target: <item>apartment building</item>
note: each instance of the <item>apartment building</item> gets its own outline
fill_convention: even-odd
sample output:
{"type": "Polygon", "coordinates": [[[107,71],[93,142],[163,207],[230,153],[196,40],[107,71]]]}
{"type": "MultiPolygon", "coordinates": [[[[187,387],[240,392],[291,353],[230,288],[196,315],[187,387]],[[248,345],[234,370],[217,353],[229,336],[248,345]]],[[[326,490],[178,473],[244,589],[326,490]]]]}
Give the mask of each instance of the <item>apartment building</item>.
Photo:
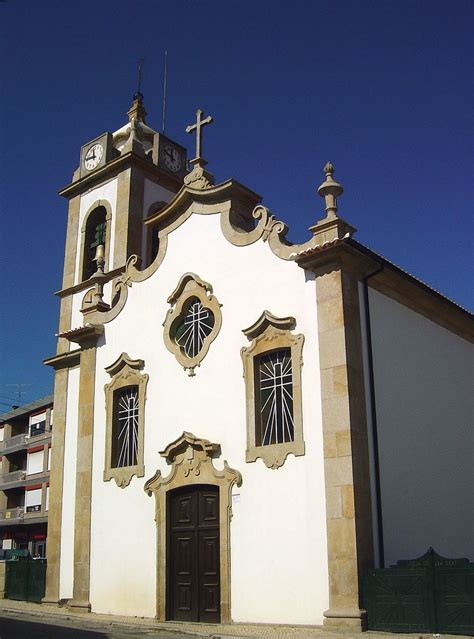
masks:
{"type": "Polygon", "coordinates": [[[7,550],[21,549],[28,550],[32,556],[45,557],[46,550],[49,490],[51,436],[53,424],[53,396],[48,396],[0,415],[0,548],[7,550]]]}

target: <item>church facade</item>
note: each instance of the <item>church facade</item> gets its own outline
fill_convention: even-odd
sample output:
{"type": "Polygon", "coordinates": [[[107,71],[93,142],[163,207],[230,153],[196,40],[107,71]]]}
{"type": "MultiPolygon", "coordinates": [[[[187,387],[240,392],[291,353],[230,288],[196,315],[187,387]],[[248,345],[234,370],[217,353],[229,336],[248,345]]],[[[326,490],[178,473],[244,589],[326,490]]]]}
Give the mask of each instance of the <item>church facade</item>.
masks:
{"type": "Polygon", "coordinates": [[[468,513],[459,507],[469,491],[468,465],[463,463],[469,438],[469,347],[473,338],[470,314],[353,239],[355,229],[338,215],[337,199],[343,191],[329,162],[319,192],[325,202],[325,217],[311,227],[309,242],[294,246],[285,239],[287,226],[273,217],[256,193],[232,179],[216,185],[201,152],[202,127],[212,121],[199,110],[189,132],[196,133],[196,153],[188,168],[186,149],[147,126],[141,94],[135,95],[126,126],[83,145],[79,168],[61,194],[69,200],[69,209],[57,352],[45,362],[55,369],[53,449],[51,469],[45,604],[67,601],[71,609],[181,621],[309,624],[358,629],[365,627],[360,585],[369,568],[421,555],[430,544],[445,555],[474,556],[468,513]],[[444,448],[445,475],[435,463],[441,444],[444,448]],[[440,523],[432,503],[436,498],[445,515],[440,523]]]}

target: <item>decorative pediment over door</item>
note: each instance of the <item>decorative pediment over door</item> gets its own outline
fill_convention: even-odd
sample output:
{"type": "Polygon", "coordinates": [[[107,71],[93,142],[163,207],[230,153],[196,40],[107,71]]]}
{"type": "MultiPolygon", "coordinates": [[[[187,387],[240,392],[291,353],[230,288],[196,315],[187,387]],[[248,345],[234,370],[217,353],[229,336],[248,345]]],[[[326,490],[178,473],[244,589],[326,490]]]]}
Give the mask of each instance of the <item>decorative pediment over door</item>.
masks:
{"type": "Polygon", "coordinates": [[[234,485],[241,486],[242,477],[239,471],[232,469],[224,460],[224,467],[221,471],[214,467],[213,459],[221,455],[221,445],[197,437],[192,433],[184,431],[178,439],[168,445],[160,454],[171,466],[170,472],[165,478],[159,470],[146,483],[144,488],[148,495],[155,495],[155,519],[157,526],[158,558],[157,563],[157,619],[166,620],[166,592],[167,526],[167,493],[176,489],[195,484],[217,486],[219,490],[220,544],[220,607],[222,623],[230,623],[230,524],[232,517],[232,489],[234,485]]]}

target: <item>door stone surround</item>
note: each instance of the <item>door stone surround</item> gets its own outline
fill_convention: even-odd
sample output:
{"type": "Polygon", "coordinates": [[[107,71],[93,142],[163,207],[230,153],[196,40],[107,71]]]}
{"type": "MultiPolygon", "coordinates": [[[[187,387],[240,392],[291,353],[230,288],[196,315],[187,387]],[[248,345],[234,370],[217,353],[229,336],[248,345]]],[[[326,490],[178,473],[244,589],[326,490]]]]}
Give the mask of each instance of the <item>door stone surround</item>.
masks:
{"type": "Polygon", "coordinates": [[[242,477],[239,471],[232,469],[225,460],[223,470],[216,469],[213,464],[213,459],[219,456],[221,452],[220,445],[197,437],[191,433],[185,431],[178,439],[168,445],[160,454],[172,466],[168,477],[163,477],[159,470],[146,483],[144,488],[149,496],[155,495],[155,519],[157,526],[157,611],[156,618],[161,621],[166,621],[166,575],[167,539],[167,493],[177,488],[198,484],[206,484],[219,487],[220,551],[220,596],[221,624],[231,623],[230,588],[231,563],[230,548],[230,524],[232,516],[231,496],[233,485],[241,486],[242,477]]]}

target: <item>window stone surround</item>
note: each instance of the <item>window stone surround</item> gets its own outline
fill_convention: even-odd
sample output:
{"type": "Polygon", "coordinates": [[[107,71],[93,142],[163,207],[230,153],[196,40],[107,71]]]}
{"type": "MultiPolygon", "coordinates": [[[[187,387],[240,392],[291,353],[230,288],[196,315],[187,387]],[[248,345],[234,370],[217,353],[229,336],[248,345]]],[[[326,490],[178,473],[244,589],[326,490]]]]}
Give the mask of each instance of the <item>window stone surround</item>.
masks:
{"type": "Polygon", "coordinates": [[[289,454],[300,456],[305,455],[305,445],[303,437],[302,414],[302,393],[301,370],[303,362],[302,351],[305,337],[301,334],[295,335],[290,332],[297,325],[294,317],[278,318],[265,309],[257,321],[243,332],[252,341],[250,346],[241,348],[241,354],[243,362],[246,398],[247,436],[246,463],[253,462],[260,458],[268,468],[276,469],[282,466],[289,454]],[[254,364],[257,357],[268,352],[287,348],[291,349],[293,400],[294,439],[290,442],[256,446],[256,396],[257,392],[255,379],[254,364]]]}
{"type": "Polygon", "coordinates": [[[144,366],[144,361],[140,359],[132,360],[126,353],[122,353],[114,363],[105,369],[112,378],[111,383],[104,385],[106,409],[106,427],[105,460],[103,478],[105,482],[114,479],[117,485],[121,488],[128,486],[133,476],[143,477],[145,472],[144,461],[144,419],[146,396],[146,392],[149,376],[141,372],[144,366]],[[138,386],[139,413],[138,422],[138,439],[137,462],[134,466],[112,467],[112,447],[114,404],[114,392],[128,386],[138,386]]]}
{"type": "Polygon", "coordinates": [[[213,286],[194,273],[188,272],[181,277],[176,288],[166,301],[173,306],[168,311],[163,324],[164,328],[164,342],[167,349],[173,354],[180,365],[188,372],[189,376],[195,376],[195,368],[199,366],[207,354],[211,344],[217,336],[220,330],[222,322],[221,305],[213,294],[213,286]],[[182,315],[185,305],[192,298],[197,298],[205,308],[210,310],[214,316],[214,324],[209,334],[204,338],[201,349],[194,357],[189,357],[181,346],[176,342],[174,334],[177,323],[182,315]]]}

